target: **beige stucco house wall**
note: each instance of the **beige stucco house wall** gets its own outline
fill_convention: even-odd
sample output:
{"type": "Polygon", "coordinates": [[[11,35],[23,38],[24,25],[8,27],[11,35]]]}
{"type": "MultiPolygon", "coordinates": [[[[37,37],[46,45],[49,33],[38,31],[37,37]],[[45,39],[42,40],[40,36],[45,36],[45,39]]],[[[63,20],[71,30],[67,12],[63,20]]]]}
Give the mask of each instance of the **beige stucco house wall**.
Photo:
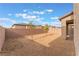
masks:
{"type": "Polygon", "coordinates": [[[0,27],[0,50],[1,52],[5,39],[5,29],[2,27],[0,27]]]}
{"type": "Polygon", "coordinates": [[[74,39],[75,49],[76,55],[78,55],[79,57],[79,4],[74,4],[74,39]]]}
{"type": "MultiPolygon", "coordinates": [[[[12,29],[31,29],[31,25],[25,24],[14,24],[13,26],[12,24],[12,29]]],[[[32,25],[36,28],[34,29],[43,29],[43,26],[39,25],[32,25]]]]}
{"type": "Polygon", "coordinates": [[[28,25],[24,25],[18,24],[14,24],[12,27],[12,29],[30,29],[30,26],[28,25]]]}
{"type": "Polygon", "coordinates": [[[67,32],[68,30],[67,31],[68,26],[67,23],[71,21],[73,21],[73,12],[71,12],[67,14],[60,18],[61,23],[62,27],[62,31],[61,29],[62,33],[63,40],[64,39],[68,38],[66,37],[69,36],[67,32]]]}
{"type": "MultiPolygon", "coordinates": [[[[69,16],[62,18],[64,19],[60,18],[62,24],[63,30],[62,29],[63,34],[62,32],[64,38],[66,38],[66,20],[68,20],[72,19],[74,24],[73,29],[74,27],[74,41],[75,49],[75,53],[78,57],[79,55],[79,3],[75,3],[73,9],[74,7],[73,11],[74,15],[73,13],[72,16],[68,15],[69,16]],[[65,33],[65,34],[64,35],[64,33],[65,33]]],[[[68,26],[71,28],[72,25],[68,26]]]]}

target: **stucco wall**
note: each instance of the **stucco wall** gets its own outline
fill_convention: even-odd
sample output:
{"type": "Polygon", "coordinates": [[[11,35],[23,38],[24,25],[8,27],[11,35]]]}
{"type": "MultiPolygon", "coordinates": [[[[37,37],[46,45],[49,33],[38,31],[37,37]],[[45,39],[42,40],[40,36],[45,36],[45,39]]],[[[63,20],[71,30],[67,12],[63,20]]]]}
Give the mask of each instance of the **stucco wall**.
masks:
{"type": "Polygon", "coordinates": [[[77,55],[79,56],[79,4],[74,4],[74,41],[76,54],[77,55]]]}
{"type": "Polygon", "coordinates": [[[6,29],[5,34],[6,32],[5,36],[6,40],[8,38],[18,38],[23,37],[29,35],[34,35],[44,33],[48,32],[49,31],[45,31],[42,29],[31,29],[33,30],[25,29],[6,29]]]}
{"type": "Polygon", "coordinates": [[[61,18],[62,30],[62,35],[63,39],[66,39],[66,21],[71,20],[73,19],[73,15],[71,15],[66,17],[62,19],[61,18]]]}
{"type": "Polygon", "coordinates": [[[4,43],[5,37],[5,29],[1,27],[0,28],[0,52],[2,48],[4,43]]]}
{"type": "Polygon", "coordinates": [[[18,29],[29,29],[31,27],[29,26],[21,26],[17,25],[19,26],[14,26],[11,28],[18,29]]]}

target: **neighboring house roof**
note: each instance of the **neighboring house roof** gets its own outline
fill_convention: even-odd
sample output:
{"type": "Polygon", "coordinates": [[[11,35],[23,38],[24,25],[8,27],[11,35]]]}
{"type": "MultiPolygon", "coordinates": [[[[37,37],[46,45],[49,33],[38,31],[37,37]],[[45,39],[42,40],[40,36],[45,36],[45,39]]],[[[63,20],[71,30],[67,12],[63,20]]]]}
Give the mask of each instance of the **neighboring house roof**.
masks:
{"type": "Polygon", "coordinates": [[[13,24],[12,26],[18,25],[21,26],[31,26],[28,24],[22,23],[20,24],[13,24]]]}
{"type": "MultiPolygon", "coordinates": [[[[30,24],[20,23],[22,24],[14,24],[11,26],[17,26],[15,25],[22,26],[30,26],[30,24]]],[[[31,25],[34,26],[43,26],[41,25],[31,25]]]]}
{"type": "Polygon", "coordinates": [[[64,18],[69,16],[73,14],[73,10],[72,12],[68,13],[65,15],[59,18],[60,21],[64,18]]]}

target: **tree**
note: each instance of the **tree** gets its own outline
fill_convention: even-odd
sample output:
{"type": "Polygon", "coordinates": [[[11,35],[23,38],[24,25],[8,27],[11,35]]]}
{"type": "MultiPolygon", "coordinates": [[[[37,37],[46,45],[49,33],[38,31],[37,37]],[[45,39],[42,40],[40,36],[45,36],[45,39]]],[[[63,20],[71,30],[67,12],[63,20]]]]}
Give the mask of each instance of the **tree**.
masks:
{"type": "Polygon", "coordinates": [[[33,25],[33,21],[31,21],[29,22],[30,28],[31,29],[35,29],[35,26],[33,25]]]}
{"type": "Polygon", "coordinates": [[[33,21],[31,21],[29,22],[30,28],[29,30],[31,34],[31,38],[33,41],[33,33],[31,32],[33,28],[33,21]]]}

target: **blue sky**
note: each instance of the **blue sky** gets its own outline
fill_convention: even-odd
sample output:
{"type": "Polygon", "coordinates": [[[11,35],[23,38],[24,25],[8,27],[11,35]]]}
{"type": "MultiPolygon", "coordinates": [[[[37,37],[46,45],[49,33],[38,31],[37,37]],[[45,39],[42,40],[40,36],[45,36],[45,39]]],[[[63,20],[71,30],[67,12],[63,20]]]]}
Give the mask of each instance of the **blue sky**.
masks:
{"type": "Polygon", "coordinates": [[[59,17],[60,17],[66,14],[67,13],[71,12],[73,9],[73,4],[69,3],[3,3],[1,4],[0,2],[0,25],[6,27],[11,27],[13,24],[18,23],[27,23],[27,24],[31,21],[33,21],[33,24],[40,25],[45,25],[46,24],[54,26],[61,26],[59,19],[59,17]]]}

